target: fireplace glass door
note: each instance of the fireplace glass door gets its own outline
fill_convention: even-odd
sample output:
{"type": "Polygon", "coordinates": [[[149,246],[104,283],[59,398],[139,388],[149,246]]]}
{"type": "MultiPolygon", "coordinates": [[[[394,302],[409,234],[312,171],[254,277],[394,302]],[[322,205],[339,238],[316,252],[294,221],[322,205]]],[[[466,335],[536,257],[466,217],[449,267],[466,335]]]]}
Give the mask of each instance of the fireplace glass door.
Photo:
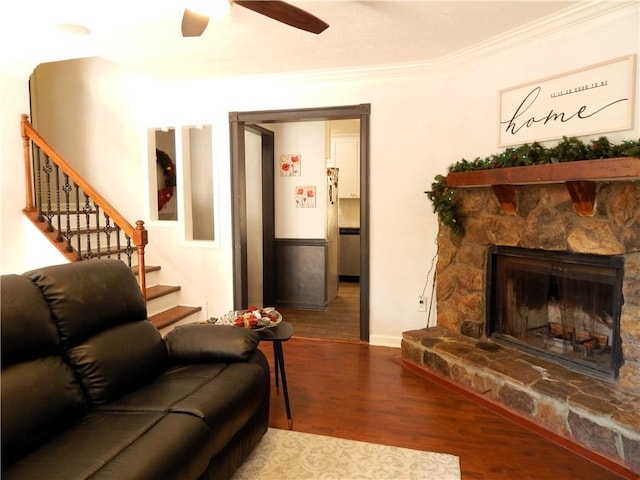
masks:
{"type": "Polygon", "coordinates": [[[489,289],[488,336],[495,340],[560,363],[575,370],[601,377],[615,378],[621,362],[619,323],[622,299],[621,290],[623,261],[622,257],[586,255],[505,247],[495,247],[491,249],[487,284],[489,289]]]}

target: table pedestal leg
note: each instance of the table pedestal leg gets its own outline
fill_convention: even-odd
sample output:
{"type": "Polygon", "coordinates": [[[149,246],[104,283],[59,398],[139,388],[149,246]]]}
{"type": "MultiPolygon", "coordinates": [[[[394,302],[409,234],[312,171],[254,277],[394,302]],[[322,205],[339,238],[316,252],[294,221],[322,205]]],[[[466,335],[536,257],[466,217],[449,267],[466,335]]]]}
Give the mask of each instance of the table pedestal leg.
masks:
{"type": "Polygon", "coordinates": [[[276,392],[279,392],[279,372],[280,368],[279,363],[279,359],[278,346],[279,344],[281,349],[281,342],[275,341],[273,341],[274,356],[275,366],[275,380],[276,392]]]}
{"type": "Polygon", "coordinates": [[[282,383],[285,400],[286,411],[288,420],[288,424],[290,431],[292,428],[292,419],[290,407],[286,377],[284,357],[282,345],[282,341],[274,341],[274,351],[275,363],[276,389],[278,386],[278,370],[281,373],[282,383]]]}

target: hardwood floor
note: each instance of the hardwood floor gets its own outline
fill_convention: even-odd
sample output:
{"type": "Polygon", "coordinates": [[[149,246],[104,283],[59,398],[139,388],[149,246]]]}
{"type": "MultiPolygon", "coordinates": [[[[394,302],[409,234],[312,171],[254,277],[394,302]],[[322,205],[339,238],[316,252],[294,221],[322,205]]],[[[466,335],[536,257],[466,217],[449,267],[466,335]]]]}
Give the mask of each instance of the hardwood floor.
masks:
{"type": "MultiPolygon", "coordinates": [[[[428,451],[454,454],[460,457],[462,479],[513,480],[562,480],[566,479],[607,480],[627,478],[602,467],[479,404],[458,392],[434,382],[400,365],[400,349],[372,346],[362,343],[299,338],[295,336],[283,344],[294,430],[428,451]]],[[[270,427],[284,429],[288,428],[282,391],[277,392],[272,382],[270,427]]],[[[260,345],[273,366],[273,351],[270,343],[260,345]]]]}
{"type": "Polygon", "coordinates": [[[355,282],[340,282],[336,299],[331,303],[327,309],[321,311],[313,310],[300,310],[281,307],[277,308],[285,320],[292,324],[294,328],[294,335],[298,337],[332,339],[354,341],[358,341],[360,337],[359,310],[359,299],[360,285],[355,282]]]}

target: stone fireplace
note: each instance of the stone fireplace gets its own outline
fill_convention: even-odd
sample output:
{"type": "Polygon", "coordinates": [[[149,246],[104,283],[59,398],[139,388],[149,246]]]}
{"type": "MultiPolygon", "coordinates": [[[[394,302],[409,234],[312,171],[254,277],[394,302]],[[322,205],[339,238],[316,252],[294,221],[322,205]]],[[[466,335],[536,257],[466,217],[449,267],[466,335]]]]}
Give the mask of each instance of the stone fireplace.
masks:
{"type": "Polygon", "coordinates": [[[487,186],[456,189],[455,197],[461,202],[463,214],[463,233],[457,235],[441,224],[438,237],[437,294],[437,326],[403,333],[402,352],[405,360],[458,385],[564,438],[636,473],[640,473],[640,297],[640,182],[624,181],[593,181],[592,210],[578,214],[575,196],[564,182],[521,185],[509,199],[512,209],[506,208],[497,188],[487,186]],[[491,252],[535,251],[535,261],[524,260],[524,266],[535,285],[524,283],[525,274],[505,274],[510,287],[502,294],[508,296],[497,301],[487,283],[496,267],[491,252]],[[583,256],[610,267],[592,270],[580,266],[578,273],[541,275],[559,261],[583,256]],[[566,351],[581,364],[605,363],[605,368],[576,368],[548,356],[566,351]],[[489,319],[510,303],[516,306],[511,314],[514,331],[503,332],[505,317],[489,319]],[[539,252],[550,254],[551,264],[536,262],[539,252]],[[572,316],[580,319],[567,323],[567,304],[574,303],[572,316]],[[530,342],[524,342],[525,331],[536,337],[530,342]],[[602,286],[596,286],[593,279],[602,274],[602,286]],[[530,343],[524,349],[518,343],[530,343]]]}

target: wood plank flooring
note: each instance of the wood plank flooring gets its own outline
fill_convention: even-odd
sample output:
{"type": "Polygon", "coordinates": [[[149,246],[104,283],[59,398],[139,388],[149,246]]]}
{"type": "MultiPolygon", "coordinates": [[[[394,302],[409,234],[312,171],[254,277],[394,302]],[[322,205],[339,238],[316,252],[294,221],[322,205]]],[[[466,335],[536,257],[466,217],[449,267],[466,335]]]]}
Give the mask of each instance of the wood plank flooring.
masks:
{"type": "MultiPolygon", "coordinates": [[[[463,480],[548,480],[610,480],[628,478],[597,465],[457,392],[436,383],[399,364],[400,349],[371,346],[363,343],[299,338],[295,336],[283,344],[294,430],[434,452],[449,453],[459,456],[463,480]]],[[[272,387],[270,427],[283,429],[288,428],[282,391],[272,387]]],[[[260,347],[273,365],[272,344],[264,342],[260,347]]]]}
{"type": "Polygon", "coordinates": [[[341,340],[358,341],[360,337],[359,310],[359,297],[360,287],[358,282],[340,282],[336,299],[323,311],[293,309],[282,307],[277,307],[278,311],[283,315],[283,319],[292,324],[294,328],[294,335],[298,337],[334,339],[341,340]]]}

